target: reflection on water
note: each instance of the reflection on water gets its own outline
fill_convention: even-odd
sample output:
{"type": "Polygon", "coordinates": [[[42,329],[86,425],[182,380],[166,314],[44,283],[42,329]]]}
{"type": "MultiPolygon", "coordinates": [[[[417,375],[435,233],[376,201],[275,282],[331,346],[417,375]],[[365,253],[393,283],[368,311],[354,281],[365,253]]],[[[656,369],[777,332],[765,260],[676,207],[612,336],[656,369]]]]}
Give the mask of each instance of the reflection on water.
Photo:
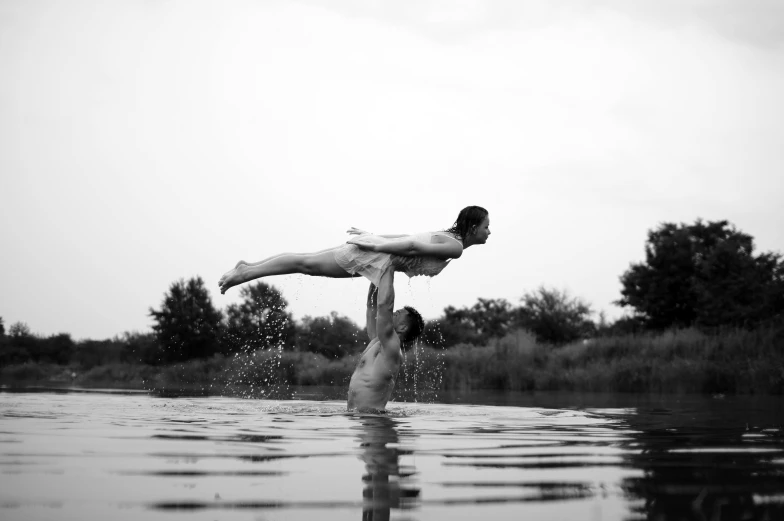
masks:
{"type": "Polygon", "coordinates": [[[650,519],[702,519],[707,520],[784,519],[784,439],[782,435],[782,407],[755,409],[753,400],[704,400],[698,408],[672,409],[660,408],[629,416],[625,419],[635,431],[628,445],[628,465],[643,470],[642,476],[624,479],[621,485],[629,496],[643,501],[636,511],[650,519]]]}
{"type": "Polygon", "coordinates": [[[414,482],[415,468],[402,466],[399,461],[401,453],[399,446],[401,441],[393,419],[385,416],[359,416],[351,419],[361,424],[359,437],[360,459],[365,463],[366,473],[361,477],[364,483],[363,496],[363,520],[374,521],[390,520],[390,509],[413,508],[421,492],[414,482]]]}
{"type": "Polygon", "coordinates": [[[215,397],[162,397],[136,393],[0,393],[0,519],[26,519],[314,519],[417,520],[440,519],[527,519],[694,520],[784,519],[784,412],[781,399],[721,398],[652,398],[553,394],[474,396],[474,401],[504,405],[467,405],[471,397],[455,398],[452,404],[391,404],[389,416],[346,415],[344,401],[288,400],[245,400],[215,397]]]}

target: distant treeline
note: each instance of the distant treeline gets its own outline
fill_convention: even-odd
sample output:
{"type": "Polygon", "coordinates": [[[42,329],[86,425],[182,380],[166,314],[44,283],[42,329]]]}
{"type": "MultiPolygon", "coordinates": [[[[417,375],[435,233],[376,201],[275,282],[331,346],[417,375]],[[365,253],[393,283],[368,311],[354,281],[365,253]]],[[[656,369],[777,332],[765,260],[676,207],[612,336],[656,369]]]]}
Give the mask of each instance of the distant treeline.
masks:
{"type": "MultiPolygon", "coordinates": [[[[735,328],[709,334],[693,329],[602,337],[558,347],[538,343],[533,335],[520,329],[483,346],[460,344],[445,350],[420,345],[407,351],[395,393],[397,399],[426,399],[440,391],[489,389],[523,391],[579,391],[588,392],[784,394],[784,325],[780,321],[763,325],[751,330],[735,328]]],[[[357,353],[333,359],[313,352],[268,349],[229,356],[217,354],[207,358],[156,366],[136,362],[132,347],[140,337],[132,335],[125,339],[78,345],[75,352],[93,353],[90,357],[75,357],[70,363],[42,362],[15,363],[0,368],[0,381],[7,384],[41,382],[90,387],[125,387],[164,391],[198,390],[216,394],[240,394],[261,397],[279,392],[281,387],[316,385],[346,387],[358,359],[357,353]]]]}
{"type": "MultiPolygon", "coordinates": [[[[478,299],[473,306],[457,309],[449,305],[441,316],[429,322],[415,352],[420,371],[433,364],[432,389],[541,389],[781,393],[784,378],[782,313],[784,309],[784,263],[777,253],[754,254],[753,239],[724,222],[698,222],[691,225],[666,223],[648,234],[645,262],[634,264],[621,276],[622,292],[617,304],[632,309],[629,315],[610,324],[601,315],[593,321],[590,305],[580,298],[546,286],[524,294],[516,305],[504,299],[478,299]]],[[[172,283],[157,310],[151,308],[152,333],[126,333],[113,339],[74,341],[67,333],[41,338],[19,321],[7,331],[0,317],[0,381],[53,379],[90,385],[94,383],[140,385],[181,383],[270,385],[273,381],[294,385],[344,385],[352,372],[356,357],[368,340],[362,328],[339,313],[293,321],[283,294],[262,281],[240,287],[241,303],[216,310],[200,276],[172,283]]]]}

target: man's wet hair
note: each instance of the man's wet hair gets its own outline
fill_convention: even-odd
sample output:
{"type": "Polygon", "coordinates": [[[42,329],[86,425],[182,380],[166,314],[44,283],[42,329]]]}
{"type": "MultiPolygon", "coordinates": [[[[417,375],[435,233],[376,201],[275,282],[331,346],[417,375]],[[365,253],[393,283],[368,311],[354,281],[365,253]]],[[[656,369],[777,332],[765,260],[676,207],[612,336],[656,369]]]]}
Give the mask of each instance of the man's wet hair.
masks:
{"type": "Polygon", "coordinates": [[[404,306],[404,309],[408,311],[410,319],[410,324],[403,341],[407,343],[413,342],[421,335],[424,330],[425,324],[421,314],[414,308],[410,306],[404,306]]]}

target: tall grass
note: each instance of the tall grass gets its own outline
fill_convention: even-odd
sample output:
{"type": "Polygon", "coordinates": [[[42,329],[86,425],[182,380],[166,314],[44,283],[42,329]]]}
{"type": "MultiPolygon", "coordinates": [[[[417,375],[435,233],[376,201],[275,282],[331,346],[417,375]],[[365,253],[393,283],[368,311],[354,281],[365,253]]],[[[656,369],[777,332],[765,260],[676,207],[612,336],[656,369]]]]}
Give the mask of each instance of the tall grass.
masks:
{"type": "Polygon", "coordinates": [[[595,339],[558,348],[539,344],[526,332],[516,332],[486,347],[460,346],[446,353],[445,389],[559,390],[609,392],[661,392],[784,394],[784,328],[771,326],[751,331],[735,329],[709,335],[693,329],[673,330],[658,334],[629,335],[595,339]]]}
{"type": "MultiPolygon", "coordinates": [[[[461,345],[445,350],[425,346],[407,352],[397,381],[396,398],[408,400],[425,400],[439,390],[468,390],[489,389],[523,391],[550,390],[613,392],[784,394],[784,325],[769,325],[752,330],[730,329],[708,334],[692,329],[600,338],[561,347],[539,344],[529,332],[517,331],[486,346],[461,345]]],[[[54,381],[86,386],[133,386],[154,389],[200,386],[215,393],[232,386],[267,387],[285,385],[347,386],[359,355],[330,359],[315,353],[272,350],[228,357],[220,356],[161,367],[117,363],[85,369],[74,366],[26,364],[6,366],[0,369],[0,382],[29,381],[54,381]]]]}

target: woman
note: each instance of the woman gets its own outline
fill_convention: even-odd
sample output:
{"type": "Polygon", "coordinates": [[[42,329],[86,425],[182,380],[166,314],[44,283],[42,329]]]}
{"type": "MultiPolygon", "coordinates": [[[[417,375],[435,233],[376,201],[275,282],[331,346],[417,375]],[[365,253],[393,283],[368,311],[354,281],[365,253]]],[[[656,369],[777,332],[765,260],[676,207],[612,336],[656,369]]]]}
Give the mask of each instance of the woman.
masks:
{"type": "Polygon", "coordinates": [[[377,236],[352,227],[348,232],[356,236],[343,245],[313,253],[282,253],[255,263],[238,262],[234,268],[223,275],[219,282],[221,293],[236,285],[263,277],[296,273],[321,277],[343,278],[361,275],[378,285],[381,274],[388,265],[393,265],[396,271],[404,271],[409,277],[419,275],[436,276],[453,259],[460,257],[464,249],[476,244],[484,244],[490,236],[488,211],[477,206],[468,206],[461,211],[452,227],[440,232],[428,232],[412,235],[391,235],[377,236]]]}

